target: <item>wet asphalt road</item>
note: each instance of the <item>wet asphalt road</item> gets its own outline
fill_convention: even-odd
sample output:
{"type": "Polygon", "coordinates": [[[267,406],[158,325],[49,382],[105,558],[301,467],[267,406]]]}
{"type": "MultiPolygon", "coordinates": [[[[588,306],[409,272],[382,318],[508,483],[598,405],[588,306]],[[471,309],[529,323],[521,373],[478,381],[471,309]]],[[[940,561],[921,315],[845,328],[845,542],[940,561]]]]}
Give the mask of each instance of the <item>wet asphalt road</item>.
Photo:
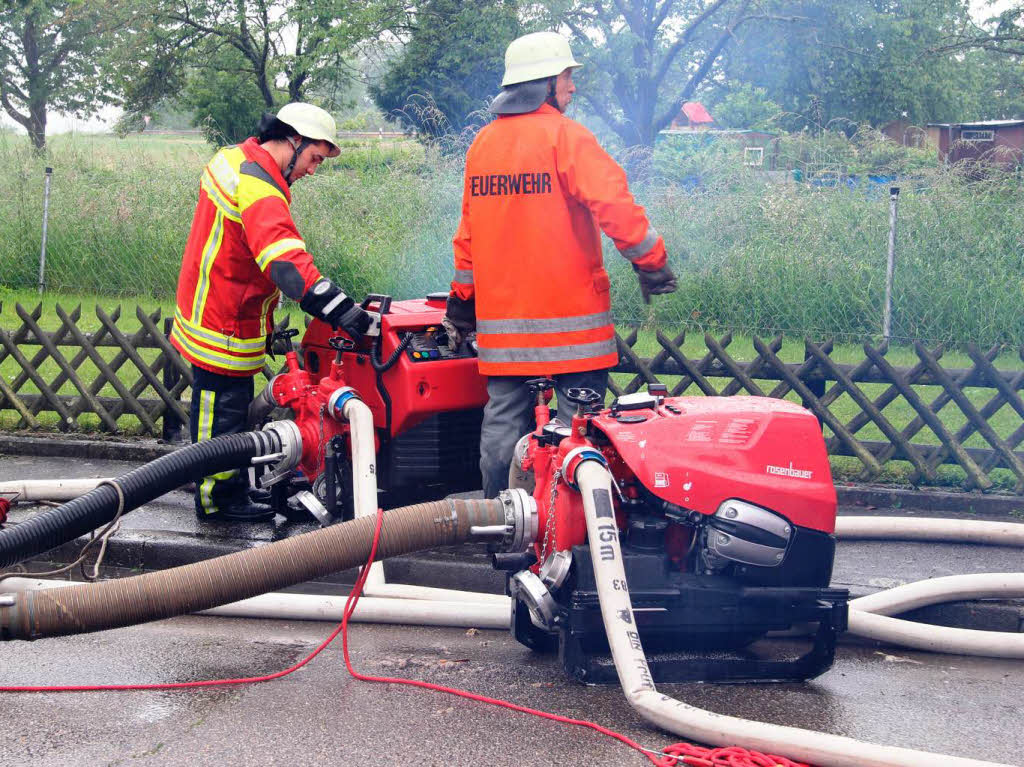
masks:
{"type": "MultiPolygon", "coordinates": [[[[345,672],[339,640],[306,667],[282,679],[264,684],[187,690],[2,695],[3,736],[0,740],[0,764],[66,767],[93,765],[355,765],[518,765],[645,764],[644,757],[599,734],[425,690],[356,681],[345,672]]],[[[1020,725],[1020,691],[1024,678],[1024,663],[909,652],[845,644],[833,669],[812,682],[799,684],[665,685],[661,690],[691,704],[722,713],[827,731],[861,739],[1016,764],[1024,750],[1024,729],[1020,725]]],[[[332,624],[184,617],[147,625],[77,637],[8,643],[0,647],[2,684],[154,683],[260,675],[286,668],[312,651],[329,634],[332,624]]],[[[353,663],[364,673],[415,678],[458,687],[614,728],[652,748],[683,740],[649,726],[630,710],[618,686],[586,687],[567,680],[554,657],[532,654],[503,632],[354,625],[352,631],[353,663]]]]}
{"type": "MultiPolygon", "coordinates": [[[[420,689],[357,682],[344,669],[338,642],[305,668],[278,681],[256,685],[165,691],[57,694],[1,694],[0,765],[244,765],[509,765],[646,764],[645,758],[598,734],[420,689]]],[[[911,652],[844,641],[833,669],[809,683],[748,685],[665,685],[661,690],[688,703],[720,713],[821,730],[865,740],[1020,765],[1024,764],[1024,727],[1021,722],[1024,663],[911,652]]],[[[142,626],[70,638],[0,644],[0,685],[154,683],[258,675],[280,670],[306,656],[330,633],[331,624],[186,617],[142,626]]],[[[353,661],[365,673],[426,679],[611,727],[653,748],[684,739],[653,728],[631,711],[618,686],[585,687],[567,680],[555,657],[534,655],[503,632],[360,625],[353,626],[353,661]]],[[[835,580],[866,592],[902,581],[960,572],[1021,570],[1021,551],[1009,548],[891,544],[882,557],[866,543],[840,544],[835,580]]],[[[187,495],[175,493],[125,519],[129,528],[189,520],[187,495]]],[[[37,460],[0,455],[0,479],[53,476],[54,468],[37,460]]],[[[77,462],[58,467],[59,476],[117,475],[126,469],[112,462],[77,462]]],[[[214,531],[198,530],[200,540],[214,531]]]]}

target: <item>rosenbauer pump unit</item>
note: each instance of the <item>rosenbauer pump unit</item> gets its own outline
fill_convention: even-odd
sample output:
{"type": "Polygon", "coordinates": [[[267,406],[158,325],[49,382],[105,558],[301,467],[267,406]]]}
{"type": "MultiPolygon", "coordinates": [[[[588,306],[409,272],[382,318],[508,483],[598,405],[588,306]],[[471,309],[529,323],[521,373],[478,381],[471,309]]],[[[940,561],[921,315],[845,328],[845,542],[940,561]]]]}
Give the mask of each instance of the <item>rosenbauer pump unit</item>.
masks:
{"type": "MultiPolygon", "coordinates": [[[[619,396],[606,409],[592,390],[573,390],[554,421],[547,406],[553,382],[540,377],[526,383],[537,398],[536,429],[518,443],[510,483],[531,493],[537,508],[537,534],[526,552],[494,553],[494,566],[506,572],[513,603],[512,631],[520,642],[536,650],[558,650],[567,673],[590,683],[616,679],[607,653],[591,559],[608,553],[588,546],[582,498],[572,479],[574,467],[583,457],[602,461],[614,476],[614,504],[600,511],[616,523],[639,636],[646,648],[665,652],[650,662],[653,675],[661,680],[807,679],[831,665],[837,634],[845,629],[847,591],[828,588],[833,564],[836,497],[819,422],[806,410],[787,401],[754,397],[668,397],[664,386],[650,385],[648,392],[619,396]],[[770,631],[786,630],[799,623],[816,625],[810,650],[797,658],[707,657],[707,652],[744,648],[770,631]]],[[[486,401],[486,385],[469,344],[451,352],[441,325],[446,294],[395,303],[387,296],[370,296],[363,305],[380,312],[379,334],[371,345],[356,346],[315,320],[302,338],[302,371],[296,365],[269,385],[275,404],[293,406],[299,423],[323,431],[325,420],[317,413],[341,381],[361,396],[373,414],[377,443],[379,488],[404,502],[438,498],[449,492],[479,488],[478,452],[480,412],[486,401]],[[322,378],[324,396],[308,398],[322,378]]],[[[321,513],[346,517],[344,425],[336,424],[308,441],[319,446],[301,466],[313,483],[321,513]]]]}

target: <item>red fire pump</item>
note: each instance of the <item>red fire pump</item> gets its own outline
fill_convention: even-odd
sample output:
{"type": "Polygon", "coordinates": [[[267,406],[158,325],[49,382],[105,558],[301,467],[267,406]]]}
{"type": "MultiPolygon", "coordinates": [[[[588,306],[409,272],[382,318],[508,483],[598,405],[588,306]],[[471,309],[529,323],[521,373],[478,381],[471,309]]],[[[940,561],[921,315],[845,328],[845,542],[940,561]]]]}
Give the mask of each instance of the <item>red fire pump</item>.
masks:
{"type": "Polygon", "coordinates": [[[597,393],[583,388],[568,391],[576,410],[569,422],[550,420],[545,399],[554,382],[537,378],[526,383],[537,396],[537,429],[518,443],[513,475],[532,481],[540,531],[534,549],[523,555],[496,555],[495,566],[510,572],[514,635],[534,649],[558,649],[566,672],[589,683],[617,681],[607,651],[591,557],[604,555],[589,547],[581,494],[572,481],[580,461],[597,459],[609,468],[617,494],[612,513],[620,530],[623,563],[639,635],[646,649],[663,652],[651,659],[651,670],[658,681],[803,679],[818,675],[833,663],[836,634],[846,629],[848,591],[828,588],[833,564],[836,497],[820,427],[809,411],[786,401],[749,397],[668,397],[664,385],[650,385],[648,392],[621,396],[604,409],[597,393]],[[796,658],[765,659],[745,649],[739,658],[721,652],[744,648],[771,631],[783,631],[803,622],[817,626],[808,651],[796,658]],[[710,651],[718,655],[694,658],[683,651],[710,651]]]}
{"type": "MultiPolygon", "coordinates": [[[[609,468],[616,493],[613,514],[620,532],[623,560],[637,627],[659,681],[807,679],[831,666],[837,634],[845,630],[847,591],[828,588],[833,564],[836,499],[820,425],[810,412],[787,401],[750,397],[669,397],[664,386],[651,384],[647,392],[620,396],[606,409],[597,393],[582,388],[568,392],[575,412],[553,420],[547,405],[554,382],[540,377],[526,383],[536,397],[536,429],[517,445],[511,480],[533,494],[537,506],[538,540],[524,553],[494,553],[494,567],[507,572],[515,638],[534,650],[558,650],[566,672],[587,683],[614,681],[600,610],[580,490],[574,486],[575,467],[583,460],[599,460],[609,468]],[[805,624],[817,626],[808,650],[798,657],[764,658],[750,645],[767,634],[805,624]]],[[[357,345],[314,320],[303,337],[301,370],[296,355],[288,355],[289,372],[272,381],[274,400],[292,407],[309,450],[300,467],[331,511],[350,502],[343,488],[346,425],[330,416],[348,392],[357,391],[373,413],[378,447],[378,480],[388,506],[479,488],[478,450],[481,410],[486,400],[485,379],[478,374],[474,349],[465,344],[452,353],[440,323],[447,297],[439,292],[424,299],[394,302],[387,296],[369,296],[363,306],[380,313],[380,334],[357,345]]]]}
{"type": "MultiPolygon", "coordinates": [[[[289,407],[302,434],[304,450],[297,475],[310,484],[314,498],[300,497],[303,508],[323,523],[352,516],[347,443],[348,426],[338,417],[345,398],[357,392],[373,414],[377,447],[377,479],[385,507],[441,498],[450,493],[479,489],[479,439],[482,408],[486,401],[486,380],[478,373],[475,350],[466,342],[456,351],[451,351],[441,324],[447,294],[437,292],[425,298],[394,302],[389,296],[369,295],[361,305],[381,318],[375,333],[357,343],[319,320],[312,321],[305,332],[299,354],[291,350],[291,340],[299,331],[289,330],[276,333],[275,346],[286,350],[286,371],[275,377],[253,410],[266,412],[272,406],[289,407]]],[[[284,496],[306,483],[293,481],[273,484],[277,509],[291,518],[298,509],[288,507],[284,496]]]]}

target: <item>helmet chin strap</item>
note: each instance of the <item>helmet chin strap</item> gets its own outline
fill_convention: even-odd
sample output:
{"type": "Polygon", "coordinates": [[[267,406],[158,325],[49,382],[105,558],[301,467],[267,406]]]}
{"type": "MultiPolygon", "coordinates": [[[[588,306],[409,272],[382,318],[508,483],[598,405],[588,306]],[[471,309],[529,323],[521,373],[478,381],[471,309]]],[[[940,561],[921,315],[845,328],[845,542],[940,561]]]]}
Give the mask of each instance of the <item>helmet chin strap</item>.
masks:
{"type": "Polygon", "coordinates": [[[287,166],[283,174],[286,183],[290,186],[294,183],[291,175],[302,151],[314,142],[304,137],[300,137],[302,141],[297,141],[290,136],[285,137],[289,144],[293,149],[293,154],[290,162],[287,166]]]}
{"type": "Polygon", "coordinates": [[[552,77],[548,79],[548,91],[545,102],[550,105],[561,111],[558,105],[555,90],[557,79],[557,77],[552,77]]]}

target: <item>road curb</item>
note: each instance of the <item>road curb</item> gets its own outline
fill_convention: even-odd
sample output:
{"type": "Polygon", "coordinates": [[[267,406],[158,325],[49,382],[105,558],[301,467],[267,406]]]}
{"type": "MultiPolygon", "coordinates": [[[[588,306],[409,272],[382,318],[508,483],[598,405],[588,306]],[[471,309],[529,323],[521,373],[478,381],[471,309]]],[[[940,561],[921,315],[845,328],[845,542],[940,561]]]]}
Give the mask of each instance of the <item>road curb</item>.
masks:
{"type": "Polygon", "coordinates": [[[33,457],[73,458],[89,460],[119,460],[142,463],[150,462],[177,449],[182,445],[174,445],[150,439],[140,440],[70,438],[66,436],[58,438],[22,434],[0,433],[0,453],[4,454],[33,457]]]}
{"type": "Polygon", "coordinates": [[[1015,495],[987,494],[977,492],[895,488],[882,486],[837,484],[836,489],[840,506],[855,506],[880,508],[909,509],[924,511],[948,511],[1013,515],[1024,514],[1024,497],[1015,495]]]}

